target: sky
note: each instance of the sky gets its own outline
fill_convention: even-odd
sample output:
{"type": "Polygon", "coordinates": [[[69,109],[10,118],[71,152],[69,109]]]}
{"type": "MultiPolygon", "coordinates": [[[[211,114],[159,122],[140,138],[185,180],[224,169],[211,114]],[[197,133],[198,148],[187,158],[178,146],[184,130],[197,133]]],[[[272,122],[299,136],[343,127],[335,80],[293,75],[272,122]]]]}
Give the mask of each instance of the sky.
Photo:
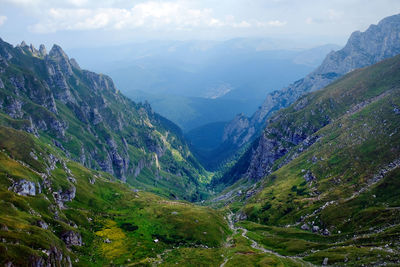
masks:
{"type": "Polygon", "coordinates": [[[62,1],[50,0],[0,0],[0,38],[15,45],[23,40],[36,46],[43,43],[47,46],[57,43],[66,48],[115,45],[152,40],[224,40],[243,37],[279,39],[301,43],[312,46],[329,43],[344,44],[351,33],[356,30],[365,31],[370,24],[376,24],[384,17],[400,13],[400,0],[232,0],[149,0],[66,0],[62,1]]]}

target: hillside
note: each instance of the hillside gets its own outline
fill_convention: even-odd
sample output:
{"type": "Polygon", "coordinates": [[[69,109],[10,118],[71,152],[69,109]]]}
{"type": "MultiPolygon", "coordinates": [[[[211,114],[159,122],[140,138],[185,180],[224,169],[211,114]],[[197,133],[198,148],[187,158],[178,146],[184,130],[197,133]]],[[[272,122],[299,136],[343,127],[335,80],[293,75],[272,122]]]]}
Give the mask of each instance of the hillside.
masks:
{"type": "Polygon", "coordinates": [[[45,142],[53,144],[61,149],[67,157],[89,168],[105,171],[138,188],[152,191],[165,196],[190,200],[199,200],[205,196],[201,191],[201,185],[208,175],[193,156],[183,139],[181,131],[176,125],[152,111],[151,107],[147,104],[134,103],[119,92],[109,77],[81,69],[74,59],[69,59],[60,46],[54,45],[48,54],[43,46],[38,50],[23,43],[15,48],[4,41],[0,41],[0,97],[1,124],[32,133],[45,142]]]}
{"type": "Polygon", "coordinates": [[[297,81],[285,88],[269,93],[260,107],[251,117],[240,115],[231,121],[225,128],[224,135],[223,146],[229,145],[237,149],[243,146],[249,140],[253,140],[257,138],[263,130],[268,119],[273,113],[282,108],[287,107],[304,94],[323,88],[352,70],[368,66],[376,63],[384,59],[392,57],[400,53],[400,15],[393,15],[382,20],[376,25],[372,25],[364,32],[357,31],[352,34],[344,48],[340,50],[329,53],[319,67],[304,78],[297,81]]]}
{"type": "Polygon", "coordinates": [[[234,184],[214,200],[228,204],[237,214],[237,220],[246,220],[238,224],[250,230],[248,236],[260,243],[266,248],[285,255],[296,256],[320,265],[327,258],[329,264],[348,265],[372,264],[398,264],[398,256],[400,252],[399,233],[399,196],[400,137],[400,55],[369,67],[354,71],[321,90],[304,96],[287,108],[278,112],[270,118],[263,134],[240,160],[242,164],[233,168],[235,176],[227,172],[225,184],[234,184]]]}
{"type": "Polygon", "coordinates": [[[82,70],[73,59],[69,59],[58,46],[54,46],[48,55],[42,45],[39,51],[23,43],[15,48],[2,41],[0,48],[0,90],[1,95],[0,136],[0,264],[7,266],[105,266],[121,265],[132,266],[142,265],[219,266],[223,264],[230,267],[240,261],[255,264],[262,262],[295,266],[301,261],[294,259],[282,259],[273,253],[261,254],[231,222],[226,210],[215,210],[172,198],[201,199],[203,170],[191,155],[176,126],[153,112],[147,104],[134,104],[117,91],[108,77],[82,70]],[[155,192],[159,195],[144,191],[137,188],[155,192]]]}
{"type": "Polygon", "coordinates": [[[80,164],[65,158],[59,148],[47,144],[30,134],[0,125],[0,264],[10,266],[92,266],[120,264],[151,264],[160,260],[156,255],[178,246],[198,248],[211,247],[219,247],[229,233],[229,229],[222,215],[208,208],[198,207],[185,202],[173,201],[145,192],[130,188],[108,173],[87,169],[80,164]]]}

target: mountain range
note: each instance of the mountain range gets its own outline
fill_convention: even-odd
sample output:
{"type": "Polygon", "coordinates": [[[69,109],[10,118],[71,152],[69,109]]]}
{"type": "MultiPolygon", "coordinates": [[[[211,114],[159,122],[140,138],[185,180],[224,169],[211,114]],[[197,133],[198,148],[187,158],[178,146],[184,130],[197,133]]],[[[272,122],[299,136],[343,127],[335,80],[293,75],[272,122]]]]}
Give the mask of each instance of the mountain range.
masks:
{"type": "Polygon", "coordinates": [[[84,70],[58,46],[54,45],[48,53],[43,45],[38,49],[24,42],[16,47],[0,39],[0,264],[7,266],[312,266],[398,266],[400,251],[400,183],[400,63],[399,36],[400,14],[384,19],[364,32],[354,32],[343,49],[329,54],[315,71],[286,88],[268,95],[262,107],[250,118],[238,116],[234,123],[218,122],[196,129],[184,135],[177,125],[153,111],[149,103],[136,103],[123,95],[108,76],[84,70]],[[206,171],[202,163],[213,165],[215,172],[206,171]],[[195,144],[204,150],[193,149],[195,144]]]}
{"type": "Polygon", "coordinates": [[[268,94],[263,103],[259,108],[252,116],[248,117],[244,114],[239,114],[224,127],[223,133],[221,133],[220,146],[204,152],[201,146],[197,146],[193,149],[202,151],[203,158],[208,158],[208,154],[212,155],[222,147],[233,147],[230,151],[236,151],[244,145],[258,137],[266,125],[267,120],[275,111],[288,106],[304,94],[323,88],[352,70],[368,66],[387,58],[392,57],[400,53],[400,37],[398,33],[400,32],[400,15],[393,15],[382,20],[376,25],[372,25],[364,32],[357,31],[352,34],[344,48],[337,51],[333,51],[326,56],[321,65],[308,75],[301,79],[280,90],[274,91],[268,94]]]}
{"type": "Polygon", "coordinates": [[[262,39],[238,38],[225,41],[152,41],[109,47],[103,47],[84,49],[72,49],[68,52],[81,60],[86,66],[111,76],[122,92],[136,102],[148,101],[155,111],[179,125],[185,132],[208,123],[223,121],[229,121],[237,114],[241,112],[249,115],[255,112],[265,96],[269,92],[274,88],[283,87],[291,81],[299,78],[305,75],[321,63],[327,53],[340,47],[333,45],[326,45],[308,49],[291,48],[283,49],[272,45],[274,40],[262,39]]]}

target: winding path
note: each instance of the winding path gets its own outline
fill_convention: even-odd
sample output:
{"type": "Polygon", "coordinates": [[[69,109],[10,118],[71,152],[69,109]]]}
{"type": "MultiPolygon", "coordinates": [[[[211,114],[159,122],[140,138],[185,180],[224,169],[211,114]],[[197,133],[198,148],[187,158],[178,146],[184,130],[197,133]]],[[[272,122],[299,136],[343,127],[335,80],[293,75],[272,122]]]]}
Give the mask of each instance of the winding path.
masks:
{"type": "MultiPolygon", "coordinates": [[[[301,258],[296,256],[285,256],[278,253],[277,252],[266,249],[264,247],[254,240],[248,237],[247,234],[248,230],[242,227],[237,227],[235,226],[232,218],[234,214],[231,212],[227,217],[228,223],[230,228],[233,232],[233,235],[237,233],[239,229],[240,230],[242,231],[242,236],[251,242],[251,247],[262,252],[262,253],[266,253],[274,255],[280,258],[290,259],[300,266],[316,266],[311,263],[305,261],[301,258]]],[[[226,258],[224,262],[220,265],[220,267],[224,267],[227,262],[228,262],[230,258],[226,258]]]]}

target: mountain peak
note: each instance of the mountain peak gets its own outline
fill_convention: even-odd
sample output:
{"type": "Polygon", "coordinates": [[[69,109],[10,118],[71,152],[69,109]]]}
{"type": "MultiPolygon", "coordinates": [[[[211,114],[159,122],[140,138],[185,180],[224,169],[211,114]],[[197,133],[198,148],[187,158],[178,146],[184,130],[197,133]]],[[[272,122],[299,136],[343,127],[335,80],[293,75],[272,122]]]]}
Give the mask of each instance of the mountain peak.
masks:
{"type": "Polygon", "coordinates": [[[72,75],[73,71],[72,73],[71,63],[67,55],[59,45],[54,44],[49,53],[49,57],[53,60],[58,63],[63,71],[69,75],[72,75]]]}
{"type": "Polygon", "coordinates": [[[45,46],[42,44],[41,44],[39,48],[39,52],[42,57],[46,56],[47,55],[47,51],[45,46]]]}
{"type": "MultiPolygon", "coordinates": [[[[377,24],[372,24],[365,32],[357,31],[353,32],[347,42],[344,48],[340,50],[330,52],[319,67],[305,77],[280,90],[269,93],[265,99],[262,107],[255,112],[250,119],[249,125],[247,129],[241,126],[237,129],[225,128],[232,132],[240,132],[239,138],[250,136],[254,138],[265,125],[267,118],[277,110],[290,105],[300,97],[306,93],[318,90],[328,85],[342,76],[356,69],[372,65],[380,61],[394,56],[400,54],[400,13],[383,19],[377,24]]],[[[235,119],[228,124],[235,128],[237,124],[235,119]]],[[[232,143],[239,143],[232,139],[228,139],[232,143]]],[[[233,137],[239,136],[235,134],[233,137]]]]}
{"type": "Polygon", "coordinates": [[[400,14],[395,14],[397,15],[393,15],[385,18],[381,20],[378,24],[378,25],[387,24],[400,24],[400,14]]]}
{"type": "Polygon", "coordinates": [[[55,44],[54,44],[49,53],[49,56],[57,61],[64,60],[70,61],[67,55],[59,45],[55,44]]]}

